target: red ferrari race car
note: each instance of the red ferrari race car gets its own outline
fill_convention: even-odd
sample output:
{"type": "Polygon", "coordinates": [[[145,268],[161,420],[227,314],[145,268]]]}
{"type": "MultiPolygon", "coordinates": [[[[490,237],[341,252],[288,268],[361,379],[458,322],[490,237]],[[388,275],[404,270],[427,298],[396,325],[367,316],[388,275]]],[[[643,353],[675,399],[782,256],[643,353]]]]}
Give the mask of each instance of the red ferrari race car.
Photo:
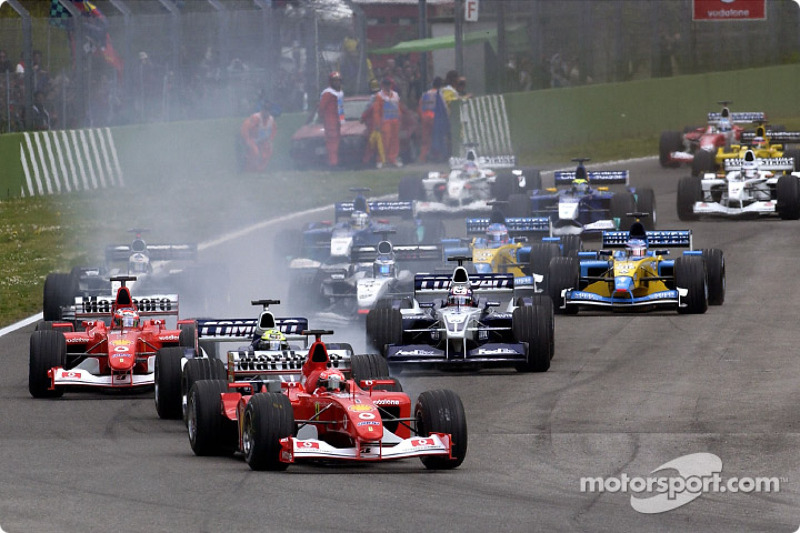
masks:
{"type": "Polygon", "coordinates": [[[139,389],[153,386],[155,361],[158,353],[170,350],[181,351],[194,348],[194,321],[178,321],[178,329],[168,329],[164,319],[141,320],[141,316],[178,315],[178,295],[156,295],[133,298],[125,282],[136,280],[133,276],[112,277],[111,282],[121,282],[116,297],[76,297],[76,318],[82,320],[84,331],[76,331],[72,322],[42,322],[32,334],[30,339],[29,392],[35,398],[61,397],[67,387],[87,387],[109,389],[139,389]]]}
{"type": "Polygon", "coordinates": [[[454,392],[447,390],[426,391],[420,394],[413,410],[411,402],[396,380],[389,378],[387,362],[379,354],[357,354],[352,356],[350,377],[332,365],[321,336],[334,332],[317,330],[303,332],[316,337],[303,364],[294,371],[274,356],[261,358],[233,352],[228,353],[228,380],[203,380],[193,383],[188,400],[188,428],[190,444],[196,455],[229,455],[240,451],[252,470],[284,470],[292,463],[303,461],[381,461],[418,457],[427,469],[450,469],[458,467],[464,460],[467,449],[467,425],[462,402],[454,392]],[[280,381],[277,377],[291,373],[301,375],[300,381],[280,381]]]}
{"type": "Polygon", "coordinates": [[[692,168],[692,175],[698,175],[706,169],[714,167],[714,159],[718,148],[727,146],[739,142],[744,128],[741,124],[749,124],[766,121],[765,114],[761,112],[731,112],[728,106],[731,102],[722,100],[719,104],[724,106],[721,111],[708,113],[707,125],[702,127],[686,127],[683,133],[676,131],[665,131],[661,133],[659,144],[659,161],[662,167],[677,167],[684,163],[690,164],[692,168]]]}

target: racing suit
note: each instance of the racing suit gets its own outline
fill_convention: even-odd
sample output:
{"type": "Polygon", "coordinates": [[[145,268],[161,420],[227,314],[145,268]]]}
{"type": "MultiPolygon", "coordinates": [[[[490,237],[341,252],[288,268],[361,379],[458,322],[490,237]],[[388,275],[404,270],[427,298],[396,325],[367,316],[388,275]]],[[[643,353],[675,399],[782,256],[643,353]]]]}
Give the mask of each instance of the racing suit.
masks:
{"type": "Polygon", "coordinates": [[[244,142],[248,149],[245,158],[245,171],[250,172],[264,172],[271,158],[273,150],[273,141],[276,135],[277,131],[276,125],[274,119],[270,114],[260,111],[247,118],[243,123],[241,129],[241,135],[244,142]]]}
{"type": "Polygon", "coordinates": [[[400,166],[398,159],[400,145],[399,140],[400,118],[400,99],[398,93],[390,89],[383,89],[377,94],[373,107],[373,126],[381,131],[387,162],[395,166],[400,166]]]}
{"type": "Polygon", "coordinates": [[[341,135],[341,125],[344,121],[343,91],[335,91],[332,87],[328,87],[321,94],[318,110],[324,124],[326,150],[328,155],[328,165],[335,168],[338,164],[338,153],[341,135]]]}

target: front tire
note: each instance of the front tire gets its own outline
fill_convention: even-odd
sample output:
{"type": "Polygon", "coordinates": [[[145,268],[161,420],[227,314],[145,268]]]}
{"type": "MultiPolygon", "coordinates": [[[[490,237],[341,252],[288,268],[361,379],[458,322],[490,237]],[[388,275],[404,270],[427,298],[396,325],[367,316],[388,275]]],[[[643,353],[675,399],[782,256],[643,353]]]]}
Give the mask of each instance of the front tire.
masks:
{"type": "Polygon", "coordinates": [[[402,315],[399,309],[389,308],[378,308],[370,311],[367,316],[366,325],[368,343],[374,348],[378,350],[385,358],[385,346],[391,344],[398,344],[402,342],[402,315]]]}
{"type": "Polygon", "coordinates": [[[694,176],[699,176],[707,172],[712,172],[716,169],[715,157],[715,153],[710,152],[702,149],[698,149],[695,154],[691,164],[692,174],[694,176]]]}
{"type": "Polygon", "coordinates": [[[551,260],[548,270],[548,293],[553,303],[556,312],[566,314],[577,314],[578,310],[578,306],[568,306],[564,307],[564,298],[561,292],[566,289],[578,289],[580,277],[580,264],[577,258],[571,257],[557,257],[551,260]]]}
{"type": "Polygon", "coordinates": [[[662,167],[667,168],[674,168],[679,167],[680,163],[671,159],[671,153],[681,150],[683,146],[683,138],[681,133],[677,131],[665,131],[661,133],[659,144],[659,162],[662,167]]]}
{"type": "Polygon", "coordinates": [[[778,213],[781,219],[786,220],[795,220],[800,219],[800,181],[795,177],[791,175],[783,175],[778,178],[776,186],[776,192],[778,205],[777,206],[778,213]]]}
{"type": "Polygon", "coordinates": [[[178,400],[180,413],[176,418],[183,418],[184,422],[187,423],[188,411],[188,400],[189,392],[195,383],[202,380],[220,380],[225,381],[227,378],[226,370],[222,361],[218,359],[202,358],[196,358],[192,359],[188,359],[183,367],[178,376],[178,400]]]}
{"type": "Polygon", "coordinates": [[[677,211],[679,219],[683,221],[694,221],[700,217],[694,211],[694,206],[695,202],[701,201],[703,196],[701,182],[699,178],[691,176],[686,176],[679,181],[677,195],[677,211]]]}
{"type": "Polygon", "coordinates": [[[295,425],[292,405],[288,397],[280,393],[258,393],[252,396],[245,409],[242,431],[243,449],[246,461],[252,470],[259,471],[267,470],[278,471],[288,469],[288,463],[280,462],[281,445],[280,440],[293,434],[295,425]]]}
{"type": "Polygon", "coordinates": [[[706,262],[706,267],[708,282],[708,300],[709,305],[721,305],[724,303],[726,290],[726,277],[724,256],[722,250],[718,249],[704,249],[702,252],[706,262]]]}
{"type": "Polygon", "coordinates": [[[554,316],[553,307],[550,302],[542,302],[534,305],[518,307],[513,311],[512,320],[512,328],[515,339],[519,342],[524,342],[528,344],[527,362],[516,367],[519,372],[544,372],[549,369],[554,350],[554,316]]]}
{"type": "Polygon", "coordinates": [[[161,419],[181,419],[183,414],[181,388],[181,361],[184,355],[184,348],[178,347],[165,347],[158,350],[155,361],[154,390],[154,399],[157,412],[161,419]]]}
{"type": "Polygon", "coordinates": [[[419,436],[425,437],[434,432],[450,434],[451,438],[452,458],[441,456],[422,456],[421,461],[426,468],[431,470],[452,469],[458,467],[463,461],[467,452],[468,436],[466,417],[461,400],[457,394],[449,390],[435,390],[422,392],[419,396],[415,407],[416,429],[419,436]]]}
{"type": "Polygon", "coordinates": [[[66,363],[66,341],[64,336],[61,332],[52,330],[42,330],[33,332],[30,338],[29,371],[29,392],[35,398],[54,398],[62,396],[64,392],[62,388],[49,389],[52,382],[47,372],[55,367],[64,367],[66,363]]]}
{"type": "Polygon", "coordinates": [[[683,314],[701,314],[706,312],[708,307],[708,285],[704,259],[699,256],[684,256],[676,258],[674,265],[674,274],[676,287],[687,289],[688,293],[684,300],[685,306],[678,308],[678,313],[683,314]]]}

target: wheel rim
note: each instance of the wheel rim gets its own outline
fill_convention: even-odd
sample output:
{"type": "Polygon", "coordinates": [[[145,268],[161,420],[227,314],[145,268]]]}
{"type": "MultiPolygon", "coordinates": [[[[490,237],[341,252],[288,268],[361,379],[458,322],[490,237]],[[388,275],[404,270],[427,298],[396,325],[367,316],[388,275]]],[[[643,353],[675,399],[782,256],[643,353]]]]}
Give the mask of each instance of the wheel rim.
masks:
{"type": "Polygon", "coordinates": [[[188,407],[187,418],[187,425],[190,441],[192,444],[196,443],[197,429],[197,418],[196,403],[192,401],[188,407]]]}
{"type": "Polygon", "coordinates": [[[246,413],[244,425],[244,430],[242,433],[242,448],[245,456],[249,458],[252,449],[254,437],[253,434],[253,428],[252,419],[250,415],[246,413]]]}

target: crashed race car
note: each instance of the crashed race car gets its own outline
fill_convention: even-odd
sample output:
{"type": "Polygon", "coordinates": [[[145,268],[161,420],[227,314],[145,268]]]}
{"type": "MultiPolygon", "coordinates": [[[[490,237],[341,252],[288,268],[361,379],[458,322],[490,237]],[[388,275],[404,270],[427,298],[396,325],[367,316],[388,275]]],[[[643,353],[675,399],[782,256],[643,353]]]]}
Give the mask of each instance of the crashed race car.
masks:
{"type": "Polygon", "coordinates": [[[414,300],[395,301],[395,305],[373,309],[368,315],[366,326],[368,344],[379,350],[392,368],[400,372],[404,365],[432,368],[441,367],[473,369],[484,367],[512,367],[522,372],[543,372],[549,369],[554,350],[553,309],[548,296],[520,297],[515,294],[513,274],[469,274],[463,264],[467,257],[453,257],[459,264],[451,274],[416,274],[414,300]]]}
{"type": "Polygon", "coordinates": [[[34,398],[48,398],[61,397],[67,388],[93,388],[121,390],[132,390],[153,387],[156,358],[167,353],[181,353],[192,347],[192,321],[177,320],[177,328],[167,327],[165,319],[142,319],[142,317],[178,315],[178,295],[151,295],[134,298],[125,283],[136,279],[124,276],[111,279],[122,284],[114,297],[76,297],[76,319],[83,320],[84,330],[76,331],[72,322],[44,321],[32,334],[30,340],[29,391],[34,398]]]}
{"type": "MultiPolygon", "coordinates": [[[[187,350],[161,352],[155,362],[155,407],[160,418],[171,419],[186,418],[188,392],[194,382],[201,379],[226,379],[227,352],[232,351],[240,355],[255,354],[264,359],[279,358],[286,363],[296,362],[292,368],[297,368],[305,350],[307,337],[300,334],[309,327],[305,317],[276,317],[270,307],[280,304],[279,300],[263,299],[250,301],[252,305],[263,308],[257,318],[198,319],[185,327],[187,350]]],[[[353,351],[349,344],[339,343],[329,343],[330,357],[336,368],[347,369],[353,351]]],[[[291,375],[283,378],[291,380],[291,375]]]]}
{"type": "Polygon", "coordinates": [[[552,224],[552,234],[557,236],[576,235],[586,238],[599,235],[602,231],[617,229],[634,221],[626,214],[634,211],[651,213],[646,222],[648,229],[654,229],[657,219],[655,195],[652,189],[644,187],[638,188],[629,186],[629,170],[617,170],[587,171],[584,164],[589,158],[574,158],[578,165],[575,171],[555,171],[554,176],[555,189],[535,189],[531,195],[512,195],[509,201],[508,213],[512,216],[548,217],[552,224]],[[624,185],[624,189],[616,191],[609,190],[609,185],[624,185]]]}
{"type": "Polygon", "coordinates": [[[633,223],[629,231],[609,231],[603,233],[603,250],[579,252],[578,257],[560,257],[552,259],[549,268],[549,291],[557,313],[576,314],[580,308],[603,309],[622,311],[674,310],[682,314],[705,313],[709,305],[720,305],[724,302],[726,281],[724,256],[720,249],[693,250],[691,230],[646,231],[639,221],[633,223]],[[689,248],[674,260],[665,257],[673,247],[689,248]]]}
{"type": "Polygon", "coordinates": [[[396,380],[389,377],[386,363],[378,354],[357,354],[352,357],[350,371],[341,371],[332,364],[327,345],[320,339],[333,331],[316,330],[302,332],[315,338],[302,361],[284,356],[264,357],[257,354],[228,353],[227,379],[201,380],[194,383],[189,393],[188,410],[188,430],[190,445],[198,456],[242,454],[252,470],[284,470],[291,464],[301,462],[376,462],[418,457],[427,469],[454,469],[465,460],[468,439],[466,418],[461,400],[454,392],[447,390],[426,391],[420,394],[413,410],[411,400],[396,380]],[[296,375],[300,380],[288,382],[277,378],[288,373],[296,375]]]}
{"type": "Polygon", "coordinates": [[[429,172],[424,177],[414,176],[403,176],[398,187],[398,198],[402,201],[416,201],[416,213],[442,215],[453,214],[462,215],[466,213],[491,211],[492,200],[508,200],[509,196],[515,193],[541,188],[540,170],[532,168],[516,168],[516,158],[509,156],[482,157],[477,155],[473,145],[464,145],[469,147],[464,158],[451,158],[449,172],[429,172]]]}
{"type": "Polygon", "coordinates": [[[724,174],[705,173],[700,177],[689,176],[682,178],[679,184],[677,196],[677,210],[680,220],[696,220],[703,215],[735,217],[745,216],[776,215],[785,220],[800,220],[800,172],[793,172],[796,162],[791,158],[758,158],[754,150],[747,150],[742,159],[724,159],[724,174]]]}
{"type": "Polygon", "coordinates": [[[723,106],[721,112],[708,112],[707,125],[702,127],[686,127],[683,133],[676,131],[665,131],[661,133],[659,144],[659,162],[663,168],[677,167],[683,164],[690,164],[692,169],[692,175],[698,175],[704,171],[713,169],[714,160],[718,149],[728,147],[739,142],[742,132],[746,129],[742,126],[767,120],[764,112],[731,112],[728,106],[731,102],[722,100],[719,104],[723,106]]]}
{"type": "Polygon", "coordinates": [[[365,246],[353,248],[351,256],[352,261],[349,265],[343,264],[320,267],[321,291],[319,302],[319,310],[313,317],[314,323],[333,324],[348,324],[358,317],[363,317],[380,302],[389,299],[411,298],[413,294],[414,280],[414,271],[402,267],[422,268],[426,264],[436,264],[442,261],[442,249],[440,245],[393,244],[387,240],[383,240],[376,246],[365,246]]]}
{"type": "Polygon", "coordinates": [[[575,253],[582,248],[581,237],[574,235],[567,235],[560,237],[550,237],[550,220],[544,217],[506,218],[499,210],[495,210],[490,217],[467,218],[466,223],[467,235],[474,237],[465,244],[462,239],[443,239],[445,259],[460,256],[472,256],[472,271],[479,274],[498,273],[509,273],[514,275],[514,290],[519,295],[525,294],[530,295],[543,291],[549,262],[552,257],[575,253]]]}
{"type": "Polygon", "coordinates": [[[148,230],[136,228],[129,231],[136,235],[130,244],[108,245],[105,250],[105,260],[102,266],[76,267],[69,273],[56,272],[48,274],[45,280],[43,295],[43,315],[45,321],[74,320],[72,305],[76,296],[86,298],[105,295],[117,291],[109,280],[118,276],[134,276],[136,280],[127,286],[136,293],[181,293],[184,305],[202,310],[206,288],[213,287],[216,294],[226,290],[227,276],[224,265],[203,264],[198,261],[197,244],[148,244],[141,235],[148,230]]]}

